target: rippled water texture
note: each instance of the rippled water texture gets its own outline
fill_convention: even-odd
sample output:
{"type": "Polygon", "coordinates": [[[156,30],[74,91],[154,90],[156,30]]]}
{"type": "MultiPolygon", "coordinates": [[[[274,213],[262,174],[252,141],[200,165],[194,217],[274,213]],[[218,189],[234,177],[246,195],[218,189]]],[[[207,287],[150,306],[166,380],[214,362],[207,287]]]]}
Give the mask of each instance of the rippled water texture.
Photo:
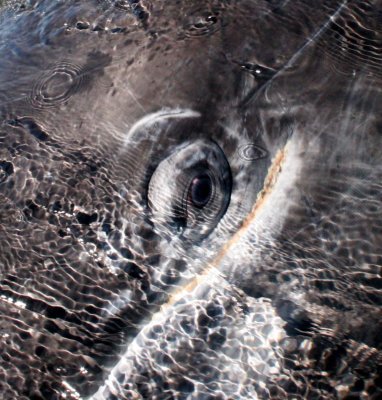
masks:
{"type": "Polygon", "coordinates": [[[7,2],[0,14],[0,398],[6,400],[117,399],[198,400],[221,399],[322,399],[382,399],[382,2],[378,0],[125,0],[27,0],[7,2]]]}

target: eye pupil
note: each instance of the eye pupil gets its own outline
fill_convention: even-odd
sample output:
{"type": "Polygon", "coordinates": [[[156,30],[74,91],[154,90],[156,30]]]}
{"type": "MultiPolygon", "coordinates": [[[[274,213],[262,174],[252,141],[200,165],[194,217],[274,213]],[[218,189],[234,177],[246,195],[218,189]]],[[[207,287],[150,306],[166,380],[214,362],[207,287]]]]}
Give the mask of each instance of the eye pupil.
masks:
{"type": "Polygon", "coordinates": [[[193,205],[198,208],[202,208],[206,206],[210,199],[212,194],[212,181],[210,175],[205,174],[194,177],[192,181],[190,187],[190,199],[193,205]]]}

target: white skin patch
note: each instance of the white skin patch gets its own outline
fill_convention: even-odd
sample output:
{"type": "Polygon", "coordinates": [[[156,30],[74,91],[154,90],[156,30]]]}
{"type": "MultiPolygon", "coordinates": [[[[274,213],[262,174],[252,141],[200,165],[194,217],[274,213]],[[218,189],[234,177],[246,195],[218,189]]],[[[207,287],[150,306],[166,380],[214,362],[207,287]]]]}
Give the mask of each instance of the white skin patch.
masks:
{"type": "Polygon", "coordinates": [[[255,215],[249,221],[246,227],[239,232],[240,236],[232,245],[223,262],[227,267],[227,271],[223,267],[223,271],[229,273],[232,269],[232,261],[239,259],[241,265],[248,263],[252,265],[260,244],[266,242],[272,242],[283,228],[291,206],[296,200],[295,184],[298,179],[301,170],[302,162],[298,153],[298,144],[292,138],[285,147],[285,152],[281,167],[273,184],[263,195],[263,200],[259,199],[257,203],[261,202],[260,206],[255,205],[255,215]]]}
{"type": "Polygon", "coordinates": [[[141,129],[148,130],[152,128],[157,125],[158,129],[172,119],[193,118],[198,118],[201,116],[199,112],[189,109],[165,109],[152,113],[146,115],[135,123],[129,130],[126,136],[124,146],[129,146],[131,138],[134,138],[134,134],[141,129]]]}

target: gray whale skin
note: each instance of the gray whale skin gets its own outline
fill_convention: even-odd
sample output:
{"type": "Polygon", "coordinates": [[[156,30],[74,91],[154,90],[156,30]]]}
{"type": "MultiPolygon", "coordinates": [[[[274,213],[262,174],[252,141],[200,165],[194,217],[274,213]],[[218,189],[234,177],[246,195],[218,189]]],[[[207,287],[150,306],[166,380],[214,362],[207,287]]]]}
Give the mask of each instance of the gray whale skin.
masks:
{"type": "Polygon", "coordinates": [[[205,0],[82,0],[33,0],[7,2],[0,16],[0,399],[83,399],[207,399],[382,399],[382,32],[380,0],[205,0]]]}

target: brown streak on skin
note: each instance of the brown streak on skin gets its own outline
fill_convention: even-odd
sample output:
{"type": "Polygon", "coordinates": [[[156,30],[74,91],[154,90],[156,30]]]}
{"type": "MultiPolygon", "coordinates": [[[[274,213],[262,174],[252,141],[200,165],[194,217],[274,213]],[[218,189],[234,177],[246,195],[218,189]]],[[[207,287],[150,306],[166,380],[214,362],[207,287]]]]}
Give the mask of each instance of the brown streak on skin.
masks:
{"type": "Polygon", "coordinates": [[[255,219],[257,215],[259,210],[263,205],[266,201],[272,191],[273,188],[282,169],[283,162],[285,158],[286,152],[286,146],[278,151],[272,163],[269,171],[265,180],[264,187],[259,194],[252,210],[248,215],[244,221],[241,227],[233,236],[223,248],[216,258],[212,263],[212,266],[215,266],[220,263],[223,258],[232,246],[239,241],[241,237],[245,234],[249,227],[255,219]]]}
{"type": "Polygon", "coordinates": [[[286,149],[288,142],[283,148],[279,150],[273,160],[265,180],[264,187],[258,195],[256,202],[251,211],[243,222],[241,227],[223,247],[215,259],[210,264],[209,262],[201,274],[199,274],[190,282],[176,290],[169,298],[167,302],[161,306],[162,310],[172,305],[181,298],[182,294],[186,292],[190,292],[196,288],[198,284],[204,280],[203,278],[207,276],[213,269],[216,269],[230,249],[242,238],[256,218],[259,211],[263,206],[270,195],[280,173],[282,169],[283,163],[286,157],[287,149],[286,149]]]}

